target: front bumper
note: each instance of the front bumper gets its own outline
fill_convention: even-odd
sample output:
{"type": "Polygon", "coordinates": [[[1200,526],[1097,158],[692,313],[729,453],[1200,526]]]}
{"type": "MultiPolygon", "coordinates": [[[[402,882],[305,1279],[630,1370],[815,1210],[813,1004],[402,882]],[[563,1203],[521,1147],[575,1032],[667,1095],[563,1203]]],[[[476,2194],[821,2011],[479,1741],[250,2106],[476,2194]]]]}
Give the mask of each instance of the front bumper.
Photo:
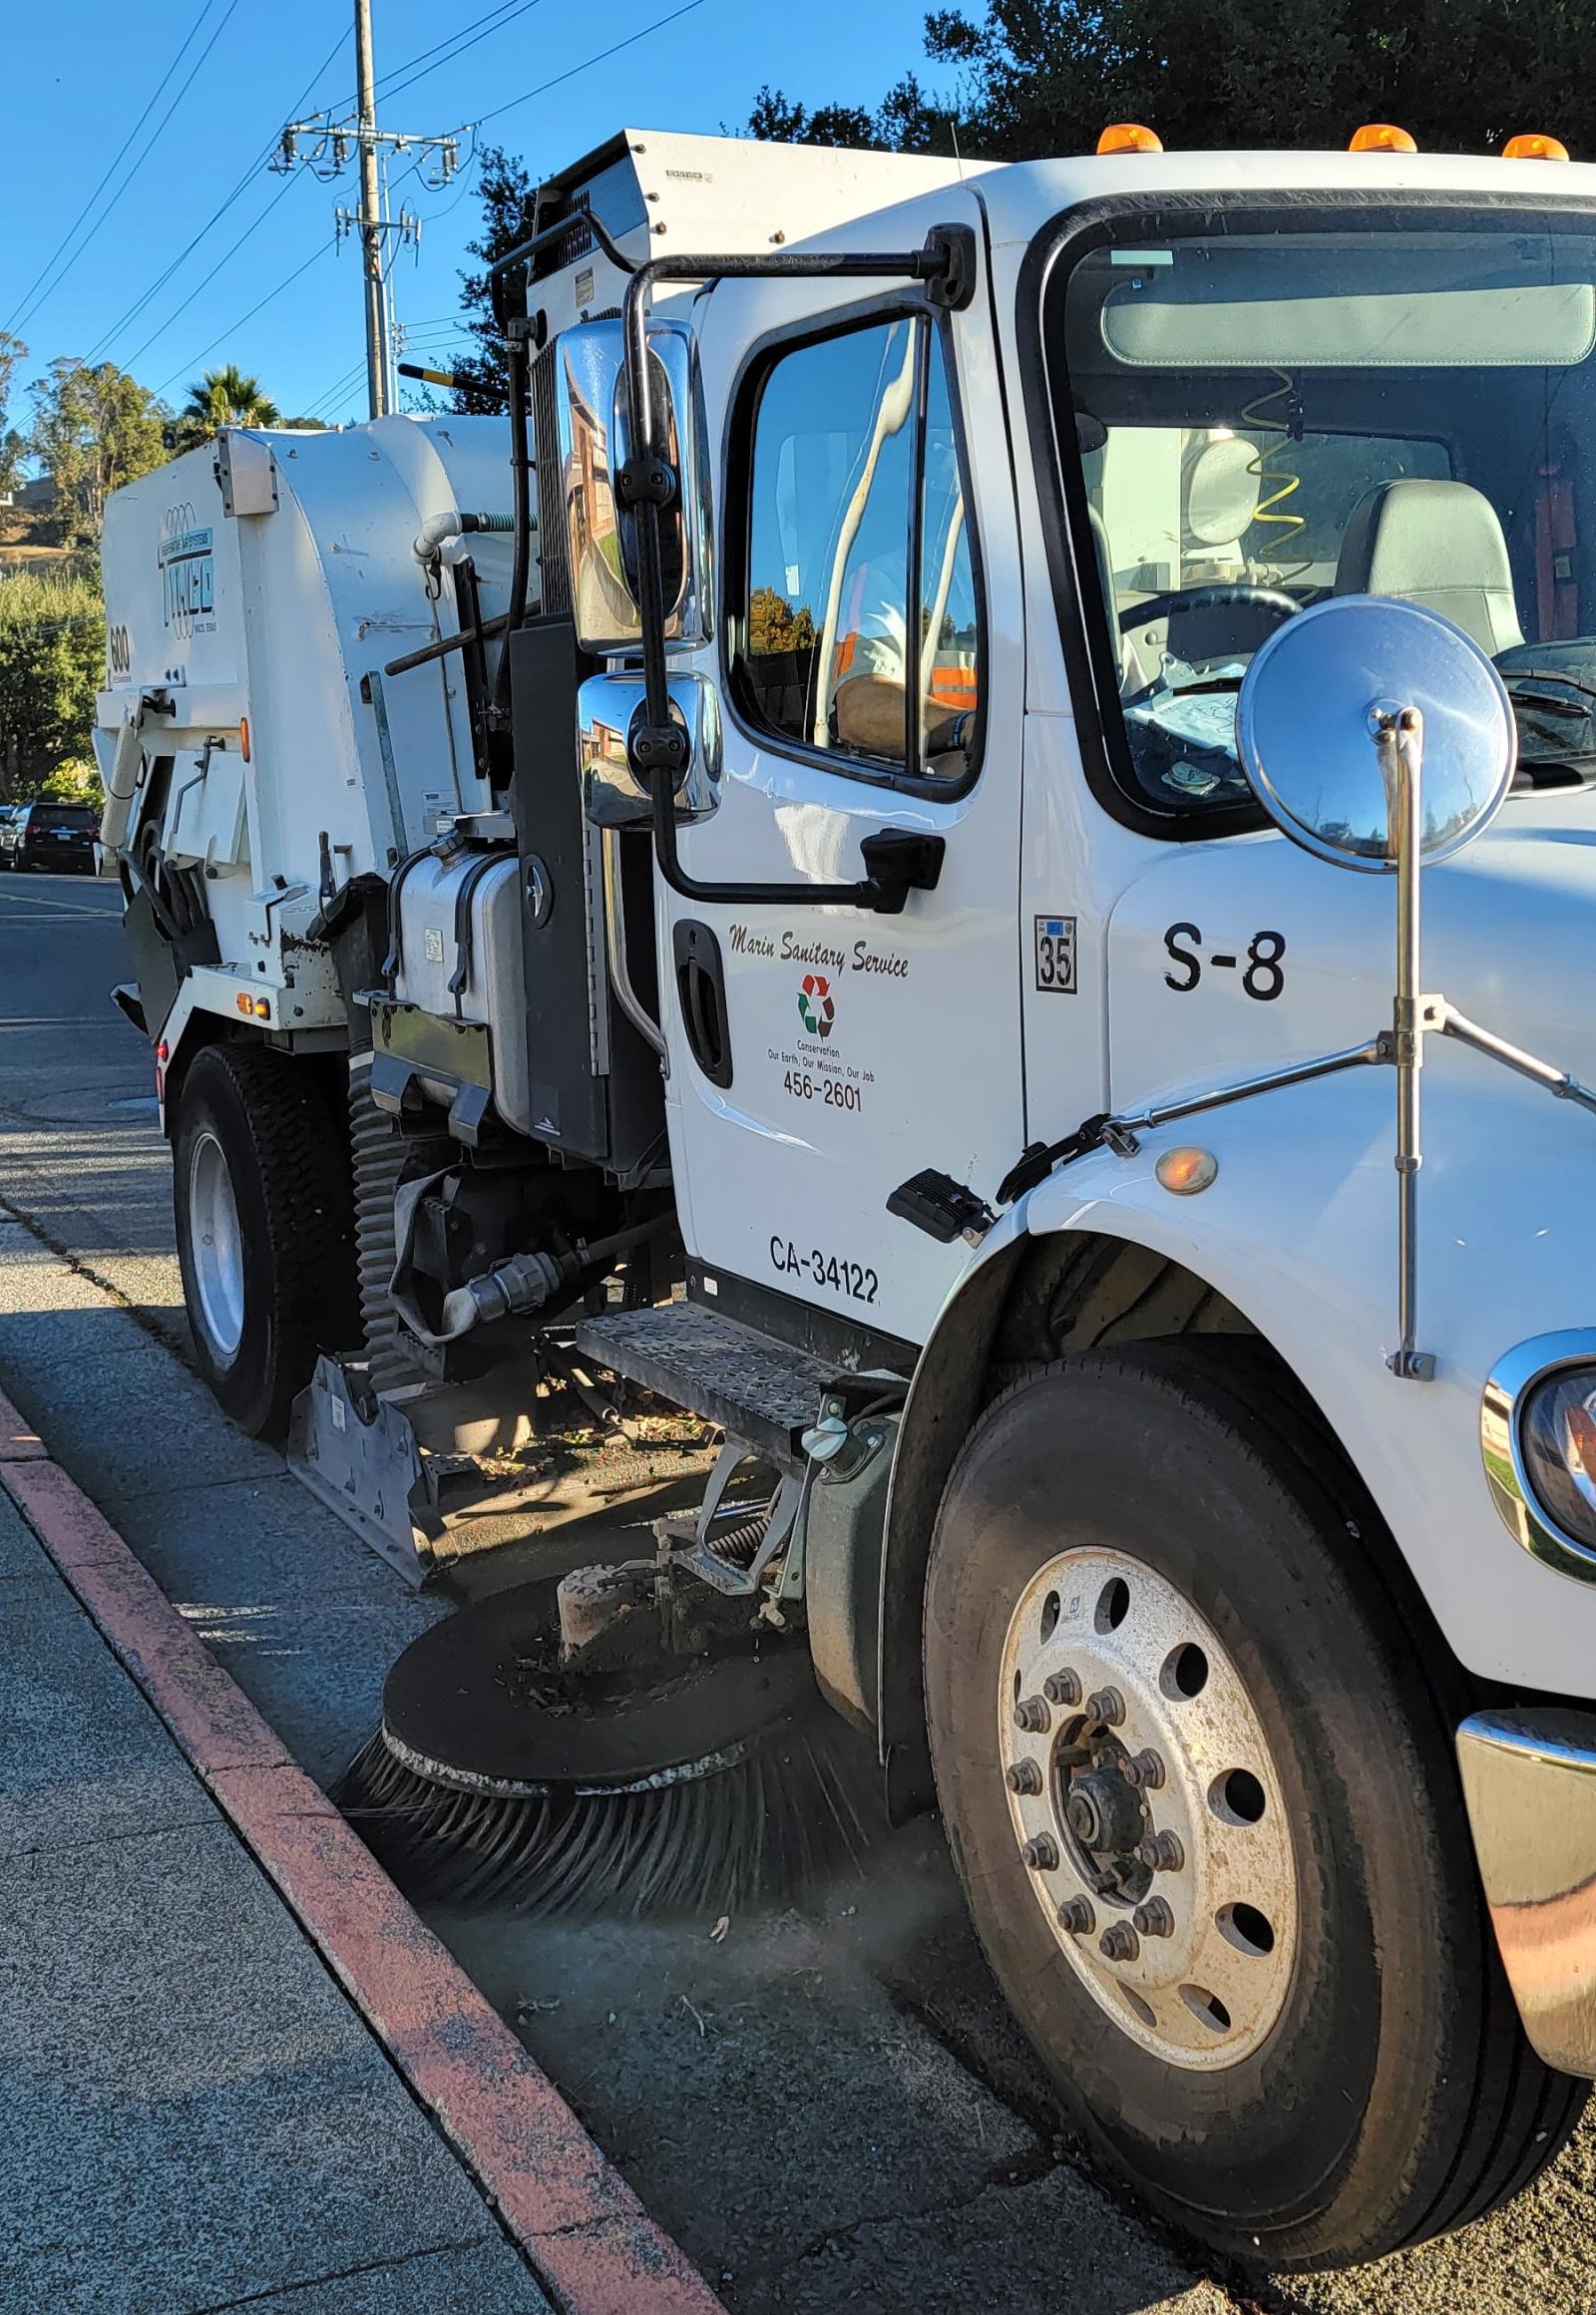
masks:
{"type": "Polygon", "coordinates": [[[1528,2038],[1547,2066],[1571,2075],[1596,2079],[1596,1715],[1548,1709],[1480,1712],[1460,1724],[1456,1744],[1466,1804],[1486,1900],[1503,1964],[1528,2038]]]}

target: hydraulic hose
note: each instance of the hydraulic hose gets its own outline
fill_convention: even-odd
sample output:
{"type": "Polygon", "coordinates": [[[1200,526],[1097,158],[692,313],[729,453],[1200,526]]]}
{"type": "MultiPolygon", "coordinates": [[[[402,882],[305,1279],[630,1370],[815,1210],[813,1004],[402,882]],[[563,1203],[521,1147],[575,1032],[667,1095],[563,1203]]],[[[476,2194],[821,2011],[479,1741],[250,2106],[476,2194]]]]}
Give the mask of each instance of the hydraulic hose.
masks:
{"type": "Polygon", "coordinates": [[[532,463],[528,439],[529,371],[530,352],[527,336],[519,334],[509,337],[507,351],[515,545],[506,631],[495,676],[493,708],[501,722],[509,710],[511,640],[525,617],[530,584],[532,517],[531,494],[532,463]]]}

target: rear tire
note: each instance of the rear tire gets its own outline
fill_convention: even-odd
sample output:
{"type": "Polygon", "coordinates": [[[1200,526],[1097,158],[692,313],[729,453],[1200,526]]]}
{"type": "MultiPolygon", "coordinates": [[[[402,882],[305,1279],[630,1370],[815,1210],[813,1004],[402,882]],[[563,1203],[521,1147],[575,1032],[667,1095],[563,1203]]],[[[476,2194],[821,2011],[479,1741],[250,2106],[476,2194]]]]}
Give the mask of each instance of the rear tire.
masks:
{"type": "Polygon", "coordinates": [[[281,1437],[295,1396],[309,1381],[319,1350],[347,1349],[359,1341],[347,1128],[312,1067],[267,1047],[233,1041],[207,1046],[196,1057],[183,1083],[174,1141],[176,1219],[180,1265],[200,1372],[226,1413],[249,1435],[281,1437]]]}
{"type": "Polygon", "coordinates": [[[1395,1550],[1331,1445],[1275,1395],[1266,1421],[1240,1369],[1182,1346],[1144,1345],[1069,1357],[1022,1378],[986,1410],[952,1471],[933,1541],[927,1596],[926,1689],[939,1799],[974,1920],[1005,1997],[1054,2077],[1071,2118],[1171,2220],[1224,2254],[1280,2270],[1378,2257],[1479,2216],[1527,2184],[1564,2143],[1590,2088],[1547,2071],[1525,2041],[1484,1915],[1450,1741],[1467,1701],[1436,1637],[1403,1619],[1373,1556],[1395,1550]],[[1127,1942],[1136,1893],[1156,1924],[1130,1957],[1101,1953],[1106,1928],[1127,1942]],[[1050,1682],[1045,1731],[1015,1720],[1050,1682]],[[1126,1782],[1141,1820],[1108,1834],[1126,1782]],[[1180,1853],[1134,1859],[1170,1826],[1180,1853]],[[1106,1775],[1152,1749],[1156,1774],[1106,1775]],[[1010,1768],[1040,1789],[1018,1797],[1004,1780],[1010,1768]]]}

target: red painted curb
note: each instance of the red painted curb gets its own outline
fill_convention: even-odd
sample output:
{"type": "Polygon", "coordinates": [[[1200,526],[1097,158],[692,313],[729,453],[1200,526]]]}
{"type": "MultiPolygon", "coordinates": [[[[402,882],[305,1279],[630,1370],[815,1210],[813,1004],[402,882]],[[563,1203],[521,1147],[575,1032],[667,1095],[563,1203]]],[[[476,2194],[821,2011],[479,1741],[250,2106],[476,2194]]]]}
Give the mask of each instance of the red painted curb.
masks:
{"type": "Polygon", "coordinates": [[[570,2315],[725,2315],[720,2301],[579,2122],[560,2093],[413,1909],[104,1518],[0,1397],[0,1485],[10,1495],[387,2052],[497,2207],[508,2230],[570,2315]]]}

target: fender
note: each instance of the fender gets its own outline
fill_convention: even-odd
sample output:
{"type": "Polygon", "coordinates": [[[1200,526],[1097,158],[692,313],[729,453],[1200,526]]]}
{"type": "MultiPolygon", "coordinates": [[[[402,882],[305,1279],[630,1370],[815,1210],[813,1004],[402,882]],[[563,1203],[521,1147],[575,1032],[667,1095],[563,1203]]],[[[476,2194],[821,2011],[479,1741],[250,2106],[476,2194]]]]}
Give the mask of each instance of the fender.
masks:
{"type": "Polygon", "coordinates": [[[1272,1094],[1146,1135],[1128,1160],[1104,1148],[1063,1167],[1006,1214],[946,1302],[919,1361],[900,1433],[883,1549],[877,1736],[895,1809],[927,1800],[919,1605],[938,1502],[962,1440],[985,1397],[985,1372],[1006,1296],[1037,1240],[1076,1232],[1118,1239],[1180,1264],[1233,1305],[1298,1377],[1359,1469],[1457,1661],[1480,1678],[1527,1690],[1584,1694],[1596,1648],[1596,1584],[1547,1569],[1509,1535],[1486,1488],[1479,1438],[1481,1395],[1488,1372],[1506,1350],[1538,1334],[1596,1323],[1596,1231],[1591,1228],[1596,1122],[1434,1040],[1426,1067],[1425,1158],[1420,1182],[1419,1346],[1437,1354],[1435,1378],[1399,1381],[1384,1363],[1397,1337],[1393,1073],[1378,1067],[1272,1094]],[[1196,1143],[1219,1161],[1213,1186],[1190,1198],[1165,1193],[1153,1170],[1161,1150],[1196,1143]]]}

